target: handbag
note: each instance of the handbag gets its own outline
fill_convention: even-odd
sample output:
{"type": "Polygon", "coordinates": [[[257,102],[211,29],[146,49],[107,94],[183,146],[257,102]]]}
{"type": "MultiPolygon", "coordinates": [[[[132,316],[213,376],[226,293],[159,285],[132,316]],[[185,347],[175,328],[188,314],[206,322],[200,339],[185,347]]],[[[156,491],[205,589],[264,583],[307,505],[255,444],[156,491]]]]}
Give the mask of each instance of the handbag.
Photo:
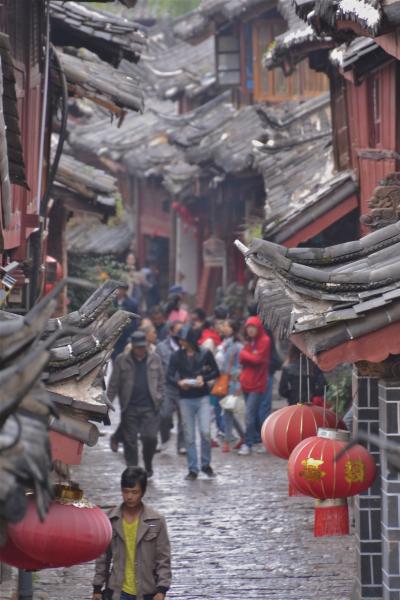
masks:
{"type": "Polygon", "coordinates": [[[239,402],[239,398],[237,395],[233,394],[229,394],[222,398],[221,398],[219,402],[222,409],[227,412],[233,412],[237,411],[239,402]]]}
{"type": "Polygon", "coordinates": [[[234,361],[234,350],[232,350],[229,363],[229,368],[227,373],[220,374],[216,380],[211,390],[211,394],[218,397],[222,398],[228,395],[229,388],[229,384],[234,361]]]}
{"type": "Polygon", "coordinates": [[[230,378],[229,374],[221,374],[216,380],[211,390],[211,394],[215,396],[222,397],[226,396],[228,394],[229,382],[229,378],[230,378]]]}

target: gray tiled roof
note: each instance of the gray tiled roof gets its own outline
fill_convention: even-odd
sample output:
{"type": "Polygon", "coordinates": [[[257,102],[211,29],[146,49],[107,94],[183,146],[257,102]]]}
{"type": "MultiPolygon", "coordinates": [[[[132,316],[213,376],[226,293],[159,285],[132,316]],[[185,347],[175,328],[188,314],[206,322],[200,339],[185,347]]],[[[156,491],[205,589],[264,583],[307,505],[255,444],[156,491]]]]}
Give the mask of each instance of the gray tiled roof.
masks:
{"type": "Polygon", "coordinates": [[[195,46],[191,45],[172,36],[171,31],[165,27],[155,27],[149,30],[147,47],[138,64],[134,64],[124,61],[120,67],[128,74],[133,74],[141,80],[145,82],[151,94],[155,94],[159,97],[172,100],[178,98],[184,94],[187,98],[192,98],[208,92],[214,92],[216,82],[215,65],[214,40],[210,38],[195,46]]]}
{"type": "Polygon", "coordinates": [[[115,206],[115,198],[118,192],[117,183],[116,179],[107,173],[88,164],[77,160],[76,158],[64,151],[61,157],[57,171],[55,181],[56,187],[53,191],[53,196],[57,198],[64,195],[60,194],[61,189],[71,192],[75,196],[79,198],[89,205],[94,205],[99,204],[106,207],[111,208],[115,206]]]}
{"type": "Polygon", "coordinates": [[[183,39],[190,39],[211,34],[213,31],[213,27],[229,22],[239,17],[248,10],[264,4],[268,7],[266,0],[203,0],[197,9],[186,14],[176,20],[174,24],[174,30],[177,36],[183,39]]]}
{"type": "Polygon", "coordinates": [[[101,60],[97,55],[84,48],[77,49],[69,47],[64,49],[58,47],[57,52],[71,92],[77,96],[82,96],[109,106],[111,110],[126,109],[137,111],[143,111],[144,105],[142,82],[133,74],[128,75],[101,60]]]}
{"type": "Polygon", "coordinates": [[[347,340],[354,339],[381,328],[390,323],[400,321],[400,265],[398,258],[400,247],[400,221],[370,234],[356,241],[325,248],[287,248],[261,240],[254,240],[247,254],[247,264],[258,277],[258,296],[262,313],[265,319],[288,334],[307,333],[314,341],[314,351],[318,352],[329,349],[347,340]]]}
{"type": "Polygon", "coordinates": [[[86,220],[69,224],[66,230],[66,243],[68,252],[72,254],[85,255],[90,254],[99,256],[102,255],[118,255],[122,254],[128,250],[132,242],[133,234],[128,225],[124,223],[114,226],[107,224],[100,223],[98,219],[94,219],[91,221],[86,220]]]}
{"type": "Polygon", "coordinates": [[[2,449],[0,465],[0,522],[16,522],[22,520],[27,508],[26,490],[35,489],[35,501],[40,516],[44,518],[52,498],[50,475],[54,465],[51,456],[48,431],[54,419],[58,422],[58,412],[44,383],[46,377],[48,382],[57,375],[59,385],[63,385],[78,392],[84,388],[85,396],[68,398],[68,406],[76,407],[90,414],[90,418],[101,419],[107,416],[107,407],[102,399],[101,376],[97,380],[102,364],[107,358],[115,341],[122,329],[130,320],[130,316],[123,311],[118,311],[110,318],[106,318],[106,311],[119,283],[110,281],[93,293],[80,310],[59,319],[50,318],[56,307],[55,295],[48,296],[38,303],[24,317],[0,310],[0,445],[2,449]],[[66,339],[64,332],[71,332],[71,325],[75,328],[74,334],[66,339]]]}
{"type": "Polygon", "coordinates": [[[127,115],[123,128],[118,129],[105,122],[88,125],[71,134],[70,139],[75,152],[85,160],[99,160],[106,158],[123,163],[131,174],[141,177],[158,177],[170,193],[185,195],[193,192],[194,179],[199,176],[214,179],[217,184],[230,175],[248,174],[261,175],[265,182],[267,223],[265,232],[269,239],[284,240],[284,236],[297,230],[306,218],[311,220],[319,214],[321,202],[339,202],[356,190],[351,173],[338,175],[334,173],[332,156],[329,99],[327,95],[301,103],[292,102],[273,107],[255,105],[237,109],[231,102],[227,91],[192,112],[177,116],[172,105],[150,101],[148,109],[143,115],[127,115]]]}
{"type": "Polygon", "coordinates": [[[105,11],[89,8],[80,2],[72,1],[63,2],[52,0],[50,4],[50,11],[52,23],[52,35],[55,40],[56,45],[75,45],[79,47],[84,46],[96,52],[103,58],[113,64],[118,64],[122,58],[137,62],[145,46],[145,38],[138,25],[128,20],[105,11]]]}
{"type": "MultiPolygon", "coordinates": [[[[361,29],[374,36],[378,35],[389,27],[396,28],[399,24],[399,14],[400,4],[398,1],[392,2],[387,2],[382,0],[294,0],[295,8],[297,13],[304,21],[308,21],[313,27],[318,34],[323,34],[334,35],[343,40],[345,34],[343,28],[336,30],[336,25],[339,20],[350,21],[359,25],[361,29]]],[[[355,33],[348,29],[347,34],[350,38],[355,37],[355,33]]]]}

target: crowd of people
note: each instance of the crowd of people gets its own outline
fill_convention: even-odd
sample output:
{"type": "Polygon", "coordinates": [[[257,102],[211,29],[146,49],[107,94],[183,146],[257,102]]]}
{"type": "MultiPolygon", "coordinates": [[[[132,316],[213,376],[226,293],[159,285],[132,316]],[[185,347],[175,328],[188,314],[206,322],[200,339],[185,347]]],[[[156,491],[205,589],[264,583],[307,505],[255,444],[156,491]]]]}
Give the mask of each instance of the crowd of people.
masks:
{"type": "MultiPolygon", "coordinates": [[[[232,317],[226,307],[219,305],[209,317],[201,307],[190,311],[184,302],[184,290],[179,286],[173,286],[164,305],[159,304],[148,307],[145,315],[133,320],[123,333],[115,347],[112,357],[113,366],[107,389],[109,400],[118,397],[121,409],[121,423],[111,437],[111,449],[116,452],[122,444],[127,466],[138,465],[138,443],[140,438],[144,467],[149,478],[153,475],[153,459],[156,451],[163,451],[170,439],[172,429],[176,429],[176,452],[186,456],[188,469],[186,480],[196,480],[200,471],[211,477],[216,476],[211,464],[212,448],[218,448],[225,453],[235,450],[242,456],[265,451],[261,441],[261,426],[271,411],[274,372],[282,366],[271,335],[257,315],[256,306],[248,306],[248,318],[241,320],[232,317]],[[197,437],[201,438],[199,452],[196,443],[197,437]]],[[[119,289],[116,301],[118,307],[137,314],[140,309],[127,284],[119,289]]]]}

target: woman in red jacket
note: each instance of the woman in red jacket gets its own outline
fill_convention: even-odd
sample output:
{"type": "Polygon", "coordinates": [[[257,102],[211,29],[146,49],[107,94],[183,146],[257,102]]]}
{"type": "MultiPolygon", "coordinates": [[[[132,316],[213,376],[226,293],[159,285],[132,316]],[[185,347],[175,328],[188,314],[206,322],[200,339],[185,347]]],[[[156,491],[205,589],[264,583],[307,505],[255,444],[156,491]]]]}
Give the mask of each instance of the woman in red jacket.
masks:
{"type": "Polygon", "coordinates": [[[239,455],[247,455],[251,453],[252,446],[256,443],[260,433],[258,430],[258,416],[260,411],[260,407],[267,391],[270,357],[270,349],[271,345],[269,336],[266,334],[262,323],[258,316],[254,316],[247,319],[245,326],[245,333],[247,341],[240,354],[240,361],[242,365],[242,371],[240,377],[240,384],[245,396],[246,404],[246,427],[245,442],[239,451],[239,455]]]}

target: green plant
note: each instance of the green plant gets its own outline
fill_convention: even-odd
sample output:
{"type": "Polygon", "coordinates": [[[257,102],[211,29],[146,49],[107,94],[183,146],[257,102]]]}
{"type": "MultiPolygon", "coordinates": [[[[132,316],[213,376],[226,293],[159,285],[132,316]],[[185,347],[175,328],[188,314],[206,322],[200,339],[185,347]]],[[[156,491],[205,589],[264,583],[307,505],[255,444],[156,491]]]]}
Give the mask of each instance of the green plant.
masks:
{"type": "MultiPolygon", "coordinates": [[[[119,261],[112,255],[97,256],[87,255],[69,254],[68,259],[68,272],[70,276],[85,279],[97,285],[99,285],[108,279],[113,279],[124,282],[127,278],[128,269],[125,263],[119,261]]],[[[77,310],[86,300],[93,291],[71,286],[69,289],[69,311],[77,310]]]]}
{"type": "Polygon", "coordinates": [[[333,410],[340,416],[344,414],[352,403],[352,371],[351,366],[346,365],[331,375],[328,382],[326,395],[327,403],[331,405],[333,410]]]}

